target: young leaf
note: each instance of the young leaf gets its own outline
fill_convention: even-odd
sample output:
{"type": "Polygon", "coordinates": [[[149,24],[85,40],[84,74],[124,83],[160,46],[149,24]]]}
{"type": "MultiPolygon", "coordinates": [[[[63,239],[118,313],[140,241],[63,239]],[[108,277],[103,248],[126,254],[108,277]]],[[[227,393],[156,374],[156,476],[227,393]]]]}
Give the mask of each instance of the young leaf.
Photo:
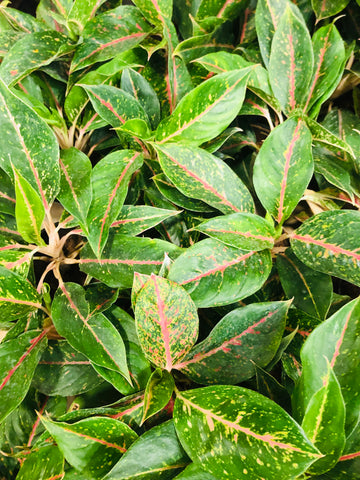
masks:
{"type": "Polygon", "coordinates": [[[122,338],[116,329],[106,317],[102,314],[96,314],[92,316],[85,298],[85,291],[80,285],[72,283],[61,284],[54,298],[52,305],[52,318],[56,329],[59,334],[67,339],[71,346],[80,352],[95,364],[118,372],[131,383],[127,365],[125,347],[122,338]]]}
{"type": "Polygon", "coordinates": [[[307,313],[324,321],[331,303],[333,291],[331,276],[318,272],[307,266],[297,258],[290,248],[284,253],[277,256],[277,268],[280,278],[281,283],[288,298],[293,298],[293,304],[307,313]]]}
{"type": "Polygon", "coordinates": [[[103,249],[108,237],[110,226],[116,219],[120,212],[126,196],[131,175],[143,164],[143,157],[141,153],[130,150],[122,150],[113,152],[100,160],[93,169],[91,181],[93,196],[87,218],[88,239],[91,246],[97,257],[100,257],[103,249]]]}
{"type": "Polygon", "coordinates": [[[356,211],[346,210],[331,211],[323,212],[312,217],[301,225],[291,236],[291,246],[296,256],[304,263],[310,267],[324,273],[344,279],[357,285],[360,285],[360,254],[358,254],[360,226],[360,213],[356,211]]]}
{"type": "Polygon", "coordinates": [[[268,222],[260,216],[250,213],[241,212],[212,218],[196,226],[194,229],[199,231],[228,245],[247,250],[257,251],[272,248],[274,244],[274,238],[275,234],[274,227],[268,222]]]}
{"type": "Polygon", "coordinates": [[[14,168],[15,190],[16,196],[15,217],[16,215],[17,228],[22,237],[29,243],[34,243],[38,245],[44,245],[44,241],[41,237],[41,226],[45,216],[45,209],[40,197],[27,180],[21,176],[20,172],[14,168]]]}
{"type": "Polygon", "coordinates": [[[92,19],[95,15],[97,10],[106,0],[74,0],[70,10],[67,16],[67,23],[75,33],[80,34],[87,22],[92,19]]]}
{"type": "Polygon", "coordinates": [[[263,284],[271,272],[271,258],[269,250],[264,250],[260,252],[247,251],[225,245],[213,239],[205,239],[192,246],[176,260],[170,268],[169,279],[174,281],[183,286],[191,296],[198,308],[230,304],[240,300],[256,292],[263,284]]]}
{"type": "Polygon", "coordinates": [[[29,388],[36,367],[42,352],[46,345],[46,332],[45,330],[39,334],[39,331],[31,331],[21,334],[17,338],[0,343],[0,421],[2,422],[23,400],[29,388]]]}
{"type": "Polygon", "coordinates": [[[254,206],[252,198],[247,188],[238,177],[225,162],[204,150],[196,147],[179,144],[174,144],[176,143],[163,146],[156,145],[155,147],[158,153],[160,163],[163,170],[166,175],[176,187],[185,195],[203,201],[224,213],[230,213],[244,211],[254,212],[254,206]]]}
{"type": "Polygon", "coordinates": [[[256,158],[254,166],[254,186],[261,203],[280,225],[290,216],[307,187],[313,173],[313,160],[311,150],[311,134],[305,123],[301,118],[291,117],[274,129],[264,142],[256,158]]]}
{"type": "Polygon", "coordinates": [[[294,13],[288,4],[281,18],[273,38],[268,68],[271,87],[283,110],[288,114],[294,110],[305,105],[306,100],[312,76],[313,60],[313,53],[310,35],[305,23],[299,16],[294,13]]]}
{"type": "Polygon", "coordinates": [[[156,139],[160,145],[175,140],[180,140],[187,144],[197,146],[215,137],[225,129],[237,115],[243,102],[247,81],[251,70],[248,68],[224,73],[216,76],[204,82],[183,97],[170,117],[165,119],[160,123],[156,132],[156,139]]]}
{"type": "Polygon", "coordinates": [[[60,191],[58,195],[58,199],[67,211],[80,221],[82,224],[86,224],[86,219],[89,207],[92,199],[91,180],[90,181],[92,167],[89,158],[82,152],[73,147],[66,150],[62,150],[59,163],[60,165],[60,191]]]}
{"type": "Polygon", "coordinates": [[[346,408],[346,432],[350,432],[358,421],[360,410],[360,403],[358,383],[354,380],[360,372],[359,342],[360,320],[360,302],[358,298],[348,303],[315,329],[308,337],[301,351],[301,356],[303,371],[299,382],[296,386],[293,397],[294,411],[299,419],[303,418],[307,407],[314,394],[324,386],[323,379],[327,377],[329,363],[339,381],[346,408]]]}
{"type": "Polygon", "coordinates": [[[137,295],[135,310],[136,327],[141,346],[147,358],[157,366],[170,371],[175,363],[179,361],[186,355],[197,340],[198,332],[198,322],[197,309],[190,297],[182,287],[171,281],[153,274],[137,295]]]}
{"type": "Polygon", "coordinates": [[[166,407],[171,398],[175,385],[173,377],[168,371],[157,368],[150,377],[145,390],[142,423],[147,419],[154,415],[161,410],[166,407]]]}
{"type": "Polygon", "coordinates": [[[59,187],[59,167],[58,163],[59,153],[58,143],[53,132],[40,117],[13,94],[0,79],[0,122],[2,126],[2,134],[0,138],[0,167],[12,178],[14,177],[13,170],[13,165],[39,194],[46,211],[50,210],[49,205],[57,194],[59,187]]]}
{"type": "Polygon", "coordinates": [[[135,272],[143,273],[148,275],[159,272],[166,253],[173,259],[182,254],[182,249],[171,243],[158,239],[153,239],[144,237],[130,237],[110,232],[109,238],[102,254],[102,258],[98,259],[88,244],[83,249],[81,253],[80,266],[81,270],[103,282],[110,287],[131,288],[135,272]]]}
{"type": "Polygon", "coordinates": [[[104,417],[98,417],[88,418],[75,423],[69,424],[62,422],[55,422],[45,417],[41,417],[42,422],[55,441],[69,463],[78,470],[88,475],[92,478],[103,478],[104,476],[128,449],[138,436],[130,427],[118,420],[104,417]]]}
{"type": "Polygon", "coordinates": [[[174,410],[174,420],[177,433],[184,448],[192,460],[218,478],[223,478],[225,469],[230,480],[257,480],[261,478],[276,478],[280,471],[283,478],[294,478],[302,473],[320,456],[296,422],[278,405],[254,391],[235,386],[220,385],[177,393],[174,410]]]}
{"type": "Polygon", "coordinates": [[[242,382],[255,375],[255,364],[264,367],[270,362],[278,349],[285,328],[287,311],[289,306],[288,302],[265,303],[253,304],[233,310],[228,314],[216,325],[207,338],[195,346],[183,360],[173,367],[179,369],[194,381],[201,384],[234,384],[242,382]]]}
{"type": "Polygon", "coordinates": [[[33,71],[41,67],[49,64],[61,56],[76,48],[69,42],[69,38],[59,32],[46,30],[45,32],[38,32],[27,35],[21,38],[16,42],[5,57],[0,67],[0,76],[7,86],[13,86],[24,77],[33,71]]]}
{"type": "Polygon", "coordinates": [[[11,271],[4,267],[0,266],[0,305],[2,317],[11,320],[17,319],[22,316],[41,307],[41,300],[39,295],[33,286],[26,280],[19,275],[11,271]]]}
{"type": "Polygon", "coordinates": [[[133,444],[126,453],[103,480],[127,480],[130,478],[146,480],[170,479],[190,462],[177,437],[174,426],[173,421],[168,421],[156,426],[146,432],[137,440],[133,444]],[[141,457],[141,462],[138,461],[141,457]]]}
{"type": "Polygon", "coordinates": [[[339,383],[330,365],[328,365],[328,372],[323,378],[323,387],[316,392],[311,398],[306,410],[302,423],[302,427],[309,439],[325,456],[314,463],[308,470],[313,474],[321,474],[331,469],[337,463],[345,445],[345,406],[339,383]]]}
{"type": "Polygon", "coordinates": [[[92,64],[113,58],[118,54],[134,47],[142,41],[150,33],[151,28],[137,8],[128,5],[115,8],[115,9],[99,15],[87,22],[82,33],[84,41],[78,45],[73,58],[71,66],[71,71],[73,72],[92,64]]]}

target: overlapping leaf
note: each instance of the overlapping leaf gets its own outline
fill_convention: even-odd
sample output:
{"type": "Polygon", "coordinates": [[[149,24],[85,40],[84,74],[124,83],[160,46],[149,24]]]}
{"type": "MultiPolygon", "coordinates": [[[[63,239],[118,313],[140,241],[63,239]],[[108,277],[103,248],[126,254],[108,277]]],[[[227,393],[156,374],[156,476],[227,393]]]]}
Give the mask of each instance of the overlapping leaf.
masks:
{"type": "Polygon", "coordinates": [[[193,198],[201,200],[216,208],[224,213],[230,213],[242,211],[253,211],[254,207],[252,198],[248,190],[237,175],[230,168],[226,163],[204,150],[196,147],[183,145],[176,143],[162,146],[156,145],[161,166],[165,174],[171,181],[183,194],[193,198]]]}
{"type": "Polygon", "coordinates": [[[41,332],[37,331],[30,331],[18,336],[14,339],[3,342],[0,346],[0,356],[1,360],[0,365],[0,421],[3,421],[5,417],[13,411],[23,400],[29,388],[36,367],[42,352],[46,345],[46,331],[41,332]]]}
{"type": "Polygon", "coordinates": [[[255,364],[264,367],[270,362],[278,349],[285,327],[287,310],[289,306],[289,302],[275,302],[252,304],[232,311],[228,314],[216,325],[207,338],[193,348],[183,360],[175,366],[197,383],[204,384],[234,384],[242,382],[252,377],[255,373],[255,364]]]}
{"type": "Polygon", "coordinates": [[[174,262],[170,269],[169,278],[185,288],[199,308],[230,304],[251,295],[259,289],[269,276],[271,268],[271,258],[269,249],[258,252],[247,251],[225,245],[213,239],[207,239],[197,243],[191,247],[174,262]]]}
{"type": "Polygon", "coordinates": [[[166,407],[170,400],[175,386],[174,380],[172,376],[168,371],[158,368],[152,373],[145,390],[142,424],[147,419],[154,415],[161,410],[166,407]]]}
{"type": "Polygon", "coordinates": [[[137,438],[137,434],[129,427],[124,423],[118,420],[104,417],[96,417],[85,419],[75,423],[69,424],[62,422],[55,422],[45,417],[41,417],[42,422],[55,441],[68,462],[79,471],[83,472],[93,478],[102,478],[120,458],[137,438]]]}
{"type": "Polygon", "coordinates": [[[141,346],[147,358],[155,365],[169,371],[173,368],[174,364],[181,360],[189,351],[196,341],[198,334],[198,317],[195,305],[185,290],[174,282],[153,274],[138,293],[135,308],[136,327],[141,346]]]}
{"type": "Polygon", "coordinates": [[[184,448],[192,460],[218,478],[224,478],[224,469],[227,473],[227,478],[235,480],[257,480],[261,478],[276,478],[280,471],[284,478],[296,477],[302,473],[320,456],[316,448],[311,444],[295,421],[278,405],[254,391],[239,387],[221,385],[182,392],[177,394],[174,411],[174,420],[177,433],[184,448]]]}
{"type": "Polygon", "coordinates": [[[84,42],[80,43],[75,52],[71,66],[71,70],[75,71],[97,62],[107,60],[114,57],[121,52],[131,49],[143,40],[148,35],[151,30],[151,26],[147,23],[139,10],[132,6],[120,6],[111,11],[98,15],[87,23],[83,31],[84,42]]]}
{"type": "Polygon", "coordinates": [[[302,118],[291,117],[273,130],[264,142],[256,158],[254,166],[254,186],[261,203],[280,225],[290,216],[307,187],[313,173],[313,160],[311,150],[311,133],[302,118]]]}
{"type": "Polygon", "coordinates": [[[250,71],[249,67],[244,69],[228,72],[219,75],[204,82],[189,93],[182,99],[170,117],[161,122],[156,132],[156,140],[161,144],[177,140],[181,140],[185,143],[197,146],[213,138],[223,131],[231,122],[236,116],[240,109],[243,102],[247,82],[250,71]]]}
{"type": "Polygon", "coordinates": [[[64,456],[56,445],[48,445],[31,451],[22,465],[17,476],[17,480],[26,480],[30,478],[35,478],[39,480],[59,479],[63,477],[64,471],[64,456]]]}
{"type": "Polygon", "coordinates": [[[131,237],[110,232],[108,241],[103,251],[101,259],[99,260],[87,244],[81,253],[80,266],[81,270],[93,276],[111,287],[131,288],[133,282],[134,272],[144,273],[145,274],[158,273],[165,258],[165,253],[174,259],[182,253],[182,249],[171,243],[158,239],[154,239],[138,237],[131,237]]]}
{"type": "Polygon", "coordinates": [[[91,183],[93,195],[87,217],[88,240],[97,257],[100,257],[103,249],[108,237],[110,226],[116,219],[120,212],[126,196],[131,175],[142,165],[143,157],[141,153],[130,150],[122,150],[113,152],[100,160],[94,168],[92,172],[91,183]]]}
{"type": "Polygon", "coordinates": [[[0,167],[13,179],[13,166],[20,171],[22,176],[26,179],[39,195],[46,211],[59,190],[59,167],[58,163],[59,149],[54,133],[37,114],[14,95],[10,91],[0,79],[0,122],[2,126],[2,134],[0,138],[0,167]]]}
{"type": "Polygon", "coordinates": [[[299,259],[308,266],[321,272],[339,277],[356,284],[360,286],[360,254],[358,250],[359,243],[360,223],[360,213],[356,211],[347,210],[335,210],[321,213],[312,217],[308,220],[298,229],[291,235],[291,245],[294,252],[299,259]]]}

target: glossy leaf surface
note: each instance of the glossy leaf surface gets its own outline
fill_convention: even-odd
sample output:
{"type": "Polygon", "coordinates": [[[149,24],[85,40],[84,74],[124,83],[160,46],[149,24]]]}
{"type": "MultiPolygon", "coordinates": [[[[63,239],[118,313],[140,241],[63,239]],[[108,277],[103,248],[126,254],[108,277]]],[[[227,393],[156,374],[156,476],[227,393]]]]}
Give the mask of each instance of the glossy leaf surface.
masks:
{"type": "Polygon", "coordinates": [[[324,1],[316,0],[312,0],[312,6],[316,15],[318,21],[319,20],[335,15],[340,12],[346,7],[350,0],[336,0],[338,1],[330,0],[322,0],[324,1]]]}
{"type": "Polygon", "coordinates": [[[195,229],[228,245],[247,250],[256,251],[273,248],[275,232],[272,225],[260,216],[250,213],[241,212],[213,218],[198,225],[195,229]]]}
{"type": "Polygon", "coordinates": [[[173,368],[174,364],[182,359],[195,343],[198,335],[198,317],[195,305],[185,290],[174,282],[152,274],[150,278],[137,295],[135,310],[136,327],[141,346],[147,358],[155,365],[169,371],[173,368]]]}
{"type": "Polygon", "coordinates": [[[224,213],[230,213],[242,211],[248,211],[252,212],[254,209],[252,198],[247,188],[226,163],[204,150],[196,147],[187,146],[179,144],[171,144],[164,146],[156,146],[161,166],[165,174],[171,181],[184,195],[201,200],[216,208],[224,213]]]}
{"type": "Polygon", "coordinates": [[[213,138],[222,132],[231,122],[240,110],[244,98],[246,85],[250,71],[249,69],[243,69],[218,75],[204,82],[189,93],[182,99],[170,117],[161,122],[156,132],[156,139],[160,144],[180,140],[187,144],[197,146],[213,138]]]}
{"type": "Polygon", "coordinates": [[[257,194],[262,204],[278,223],[282,224],[291,214],[307,187],[313,173],[313,162],[311,150],[311,135],[304,121],[299,118],[292,117],[274,129],[264,142],[256,158],[254,168],[254,186],[257,194]]]}
{"type": "Polygon", "coordinates": [[[64,468],[64,457],[58,447],[53,445],[48,445],[33,451],[28,455],[17,476],[17,480],[26,480],[30,478],[35,478],[38,480],[45,480],[60,478],[63,476],[64,468]]]}
{"type": "Polygon", "coordinates": [[[133,281],[135,271],[144,274],[158,273],[165,258],[165,253],[172,258],[178,257],[183,250],[171,243],[158,239],[126,236],[110,232],[108,241],[103,251],[101,259],[97,258],[88,245],[82,250],[80,262],[79,261],[81,270],[97,278],[110,287],[116,287],[131,288],[133,281]]]}
{"type": "Polygon", "coordinates": [[[252,377],[255,373],[255,364],[263,367],[267,365],[275,354],[279,346],[285,327],[289,302],[274,302],[272,303],[254,304],[233,310],[220,320],[206,339],[195,346],[183,360],[175,366],[197,383],[204,384],[233,384],[242,382],[252,377]],[[266,341],[266,348],[263,347],[266,341]]]}
{"type": "Polygon", "coordinates": [[[89,306],[85,299],[85,292],[81,286],[73,283],[61,284],[56,294],[52,306],[52,316],[54,324],[58,333],[67,339],[72,347],[82,353],[90,360],[97,365],[105,367],[120,373],[129,381],[129,374],[126,359],[126,354],[124,344],[122,339],[118,332],[108,319],[102,314],[91,315],[89,311],[89,306]]]}
{"type": "Polygon", "coordinates": [[[46,330],[39,334],[39,331],[30,331],[20,335],[15,339],[4,342],[0,344],[0,356],[1,360],[0,365],[0,420],[3,421],[23,400],[30,386],[31,380],[42,352],[46,344],[46,330]]]}
{"type": "Polygon", "coordinates": [[[156,368],[149,379],[148,383],[145,390],[144,399],[143,415],[142,424],[147,419],[154,415],[162,409],[166,407],[171,398],[175,385],[174,379],[168,371],[156,368]]]}
{"type": "Polygon", "coordinates": [[[143,480],[163,480],[172,478],[183,468],[190,462],[179,441],[175,431],[173,421],[168,421],[154,427],[142,435],[131,447],[104,479],[109,480],[128,480],[131,478],[140,478],[143,480]],[[139,464],[139,458],[143,461],[139,464]]]}
{"type": "Polygon", "coordinates": [[[318,214],[306,221],[291,237],[291,245],[294,252],[298,258],[307,265],[317,270],[349,281],[360,286],[360,275],[359,271],[360,259],[360,255],[358,252],[358,241],[360,229],[360,214],[356,211],[329,211],[318,214]]]}
{"type": "Polygon", "coordinates": [[[191,296],[198,308],[229,304],[251,295],[259,289],[268,277],[271,269],[271,259],[269,250],[258,252],[241,250],[221,243],[213,239],[207,239],[193,245],[174,262],[170,269],[169,278],[183,286],[191,296]]]}
{"type": "Polygon", "coordinates": [[[132,429],[122,422],[110,418],[98,417],[88,418],[72,424],[68,424],[63,422],[54,422],[47,418],[41,416],[41,420],[45,427],[57,443],[59,448],[62,452],[68,462],[78,470],[88,474],[92,478],[102,478],[120,458],[137,438],[137,434],[132,429]]]}
{"type": "Polygon", "coordinates": [[[224,478],[224,468],[227,472],[227,478],[237,480],[248,479],[257,480],[262,477],[269,478],[277,476],[279,471],[288,478],[295,477],[304,472],[319,455],[299,427],[281,407],[256,392],[239,387],[222,385],[197,389],[179,393],[175,402],[174,419],[176,430],[182,444],[192,460],[217,477],[224,478]],[[257,454],[261,448],[261,457],[257,454]]]}

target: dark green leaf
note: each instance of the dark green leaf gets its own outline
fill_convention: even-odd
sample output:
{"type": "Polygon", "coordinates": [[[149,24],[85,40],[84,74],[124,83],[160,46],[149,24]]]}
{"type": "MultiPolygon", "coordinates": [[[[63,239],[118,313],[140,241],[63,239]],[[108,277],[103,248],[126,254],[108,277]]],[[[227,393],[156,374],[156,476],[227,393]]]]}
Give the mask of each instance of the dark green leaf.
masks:
{"type": "Polygon", "coordinates": [[[253,211],[254,207],[252,198],[247,188],[238,177],[225,162],[204,150],[197,147],[181,145],[182,144],[170,144],[165,146],[156,145],[161,166],[165,174],[171,181],[184,195],[201,200],[216,208],[224,213],[230,213],[242,211],[253,211]]]}
{"type": "Polygon", "coordinates": [[[325,18],[335,15],[340,12],[346,7],[350,0],[312,0],[312,7],[316,15],[318,21],[325,18]]]}
{"type": "Polygon", "coordinates": [[[30,479],[45,480],[61,478],[63,477],[64,467],[64,456],[56,445],[48,445],[41,448],[36,449],[26,456],[25,460],[21,467],[16,479],[17,480],[26,480],[30,479]]]}
{"type": "Polygon", "coordinates": [[[255,364],[264,367],[270,362],[278,349],[285,328],[287,311],[289,306],[289,302],[274,302],[254,304],[232,310],[216,325],[207,338],[193,348],[185,358],[173,368],[179,369],[197,383],[206,384],[234,384],[242,382],[255,375],[255,364]]]}
{"type": "Polygon", "coordinates": [[[168,371],[157,368],[152,374],[147,384],[145,391],[142,424],[147,419],[154,415],[164,408],[165,408],[171,398],[175,385],[174,379],[168,371]]]}
{"type": "Polygon", "coordinates": [[[198,308],[230,304],[249,296],[261,287],[271,272],[271,258],[269,249],[260,252],[246,251],[225,245],[213,239],[207,239],[193,245],[175,261],[170,270],[169,278],[183,286],[191,296],[198,308]]]}

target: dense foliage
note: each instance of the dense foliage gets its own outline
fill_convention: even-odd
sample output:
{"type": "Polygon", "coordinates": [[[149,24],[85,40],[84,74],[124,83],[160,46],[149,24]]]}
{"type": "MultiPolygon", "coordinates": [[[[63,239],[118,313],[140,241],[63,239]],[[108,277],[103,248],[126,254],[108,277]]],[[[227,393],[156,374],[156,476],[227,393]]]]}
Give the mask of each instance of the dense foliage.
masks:
{"type": "Polygon", "coordinates": [[[131,6],[115,0],[40,0],[35,17],[0,2],[0,313],[0,478],[8,480],[163,479],[196,480],[288,480],[292,479],[351,480],[360,479],[360,229],[360,108],[358,37],[360,6],[347,0],[257,0],[156,0],[134,0],[131,6]]]}

